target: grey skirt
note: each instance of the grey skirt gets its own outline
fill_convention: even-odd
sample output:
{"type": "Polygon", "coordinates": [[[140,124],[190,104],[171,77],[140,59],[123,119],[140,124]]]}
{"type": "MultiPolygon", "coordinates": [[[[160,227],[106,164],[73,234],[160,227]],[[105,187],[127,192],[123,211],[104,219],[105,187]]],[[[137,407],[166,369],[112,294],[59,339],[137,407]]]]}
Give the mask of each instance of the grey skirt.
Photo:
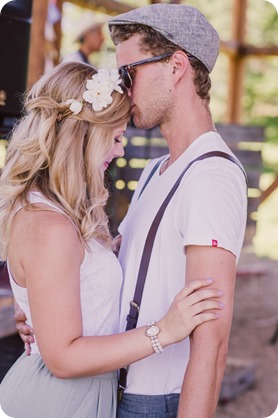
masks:
{"type": "Polygon", "coordinates": [[[53,376],[46,367],[40,355],[34,355],[28,356],[24,353],[16,362],[8,372],[4,378],[0,386],[0,404],[3,411],[9,416],[15,418],[116,418],[117,396],[117,373],[113,372],[97,376],[72,379],[59,379],[53,376]]]}

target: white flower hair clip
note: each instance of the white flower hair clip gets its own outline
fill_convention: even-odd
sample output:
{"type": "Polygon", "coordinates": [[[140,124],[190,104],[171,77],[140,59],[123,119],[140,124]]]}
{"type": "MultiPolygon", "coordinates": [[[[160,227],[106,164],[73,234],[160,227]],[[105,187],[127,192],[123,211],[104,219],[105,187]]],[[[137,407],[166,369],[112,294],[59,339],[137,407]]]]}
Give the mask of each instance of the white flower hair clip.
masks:
{"type": "Polygon", "coordinates": [[[99,111],[106,107],[112,103],[112,95],[113,91],[117,91],[118,93],[123,94],[123,91],[120,85],[121,79],[119,76],[118,70],[114,69],[110,71],[106,69],[100,69],[97,74],[93,75],[91,79],[87,81],[86,86],[86,90],[83,94],[83,98],[86,102],[91,103],[94,111],[99,111]]]}
{"type": "Polygon", "coordinates": [[[83,101],[78,101],[74,99],[70,99],[65,102],[69,107],[66,111],[62,112],[57,115],[57,119],[59,122],[61,121],[72,113],[76,115],[80,113],[83,107],[83,101]]]}
{"type": "Polygon", "coordinates": [[[81,112],[83,105],[83,101],[81,101],[81,102],[74,99],[70,99],[66,101],[67,102],[65,103],[70,105],[69,108],[73,114],[77,114],[76,115],[81,112]]]}
{"type": "Polygon", "coordinates": [[[123,91],[120,85],[122,81],[120,77],[117,69],[108,70],[106,69],[99,69],[97,74],[93,74],[92,79],[87,80],[86,85],[86,90],[83,94],[83,100],[79,101],[74,99],[69,99],[65,102],[70,108],[63,113],[58,114],[57,120],[60,121],[72,113],[76,115],[80,113],[83,107],[85,101],[92,104],[92,107],[95,112],[99,111],[106,107],[112,103],[112,95],[113,91],[117,91],[118,93],[123,94],[123,91]]]}

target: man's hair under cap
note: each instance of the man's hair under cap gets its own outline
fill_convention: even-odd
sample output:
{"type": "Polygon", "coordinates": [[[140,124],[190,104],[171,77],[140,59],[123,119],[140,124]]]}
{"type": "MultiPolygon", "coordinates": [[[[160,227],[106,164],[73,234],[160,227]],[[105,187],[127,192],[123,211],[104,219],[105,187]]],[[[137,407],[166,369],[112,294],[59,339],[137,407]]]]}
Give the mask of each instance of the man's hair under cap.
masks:
{"type": "Polygon", "coordinates": [[[138,8],[126,13],[118,15],[109,20],[108,24],[111,31],[113,25],[141,24],[153,28],[167,39],[179,47],[192,55],[203,63],[210,73],[213,68],[219,53],[219,45],[220,43],[218,33],[199,10],[191,6],[174,4],[164,4],[160,3],[138,8]]]}

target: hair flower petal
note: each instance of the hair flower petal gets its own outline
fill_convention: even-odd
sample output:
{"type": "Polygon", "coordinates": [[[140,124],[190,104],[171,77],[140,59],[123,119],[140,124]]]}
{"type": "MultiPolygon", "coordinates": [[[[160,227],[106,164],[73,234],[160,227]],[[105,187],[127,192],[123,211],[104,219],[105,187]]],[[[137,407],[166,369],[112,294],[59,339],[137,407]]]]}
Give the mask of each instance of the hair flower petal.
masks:
{"type": "Polygon", "coordinates": [[[69,108],[72,112],[72,113],[76,115],[80,113],[82,109],[83,105],[83,102],[78,101],[74,99],[70,99],[66,101],[67,102],[65,103],[70,105],[69,108]]]}
{"type": "Polygon", "coordinates": [[[120,86],[121,80],[118,73],[118,70],[115,69],[110,71],[106,69],[100,69],[97,74],[93,75],[91,79],[86,82],[86,90],[83,94],[83,98],[86,102],[91,103],[94,111],[99,111],[105,108],[112,103],[112,95],[113,91],[117,91],[118,93],[123,94],[123,91],[120,86]]]}

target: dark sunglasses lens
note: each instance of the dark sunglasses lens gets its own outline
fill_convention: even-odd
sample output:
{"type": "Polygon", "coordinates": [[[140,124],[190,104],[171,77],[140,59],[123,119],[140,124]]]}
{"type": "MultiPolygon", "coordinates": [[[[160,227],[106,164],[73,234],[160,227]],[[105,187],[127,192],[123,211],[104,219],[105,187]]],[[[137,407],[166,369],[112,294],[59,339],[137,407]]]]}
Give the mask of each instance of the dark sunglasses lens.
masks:
{"type": "Polygon", "coordinates": [[[127,69],[126,69],[122,67],[122,68],[119,69],[119,73],[121,78],[122,79],[124,84],[127,89],[129,89],[130,88],[132,83],[131,84],[131,79],[127,69]]]}

